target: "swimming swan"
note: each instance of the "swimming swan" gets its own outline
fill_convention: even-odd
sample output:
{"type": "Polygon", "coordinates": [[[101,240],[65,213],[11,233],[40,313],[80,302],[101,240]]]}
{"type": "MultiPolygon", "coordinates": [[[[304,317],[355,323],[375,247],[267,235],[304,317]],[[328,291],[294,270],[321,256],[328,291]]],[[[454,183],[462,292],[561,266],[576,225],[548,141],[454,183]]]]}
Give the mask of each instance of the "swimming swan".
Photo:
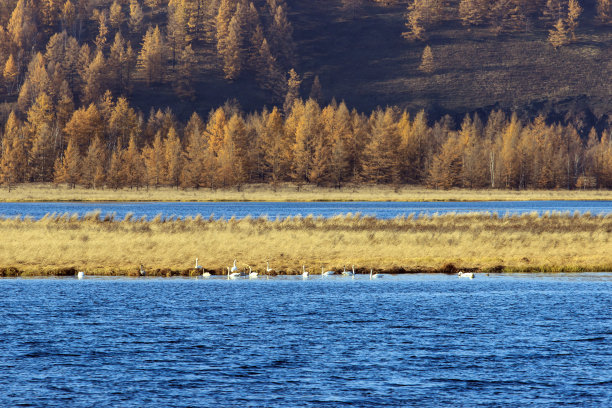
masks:
{"type": "Polygon", "coordinates": [[[331,270],[327,271],[324,271],[324,269],[322,266],[322,271],[321,275],[323,276],[327,276],[334,275],[335,273],[335,272],[331,270]]]}
{"type": "Polygon", "coordinates": [[[383,275],[381,274],[375,273],[377,274],[373,274],[373,270],[371,268],[370,275],[370,279],[378,279],[383,278],[383,275]]]}
{"type": "Polygon", "coordinates": [[[237,269],[236,263],[236,259],[234,259],[233,264],[233,268],[232,266],[231,271],[232,273],[237,271],[238,267],[237,269]]]}
{"type": "Polygon", "coordinates": [[[236,279],[240,277],[240,273],[236,272],[234,272],[230,273],[230,267],[227,267],[228,273],[228,280],[233,279],[231,280],[236,279]]]}
{"type": "Polygon", "coordinates": [[[253,272],[250,266],[247,265],[249,269],[249,279],[254,279],[258,278],[258,272],[253,272]]]}
{"type": "Polygon", "coordinates": [[[79,279],[79,280],[84,278],[85,274],[83,271],[79,271],[77,274],[77,279],[79,279]]]}
{"type": "Polygon", "coordinates": [[[195,269],[203,269],[203,266],[201,265],[199,265],[198,259],[196,256],[195,263],[195,269]]]}
{"type": "Polygon", "coordinates": [[[473,279],[475,276],[473,272],[461,272],[462,271],[458,272],[458,274],[459,277],[473,279]]]}
{"type": "Polygon", "coordinates": [[[143,277],[146,276],[146,271],[143,265],[141,263],[139,271],[139,276],[143,277]]]}
{"type": "Polygon", "coordinates": [[[309,276],[309,272],[305,270],[305,265],[303,265],[303,269],[302,276],[304,278],[308,278],[309,276]]]}

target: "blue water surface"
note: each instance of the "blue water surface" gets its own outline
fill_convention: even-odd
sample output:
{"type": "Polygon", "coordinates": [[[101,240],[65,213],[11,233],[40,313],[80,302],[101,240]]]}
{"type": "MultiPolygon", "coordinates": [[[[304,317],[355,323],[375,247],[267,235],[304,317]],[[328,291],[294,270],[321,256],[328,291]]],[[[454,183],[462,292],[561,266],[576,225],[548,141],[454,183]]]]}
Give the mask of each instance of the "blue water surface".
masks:
{"type": "Polygon", "coordinates": [[[371,282],[367,277],[322,279],[318,277],[303,281],[292,276],[267,280],[181,279],[4,279],[0,281],[0,406],[65,407],[371,407],[375,406],[454,407],[557,407],[561,406],[612,407],[612,274],[478,276],[473,281],[451,276],[426,275],[391,277],[371,282]]]}
{"type": "Polygon", "coordinates": [[[501,201],[499,202],[211,202],[197,203],[189,202],[81,203],[50,202],[36,203],[0,203],[0,216],[13,217],[18,215],[29,216],[38,219],[52,213],[62,214],[66,213],[84,215],[89,212],[99,210],[103,215],[114,214],[121,219],[131,212],[138,218],[145,216],[150,220],[159,214],[165,217],[183,217],[201,215],[206,218],[229,218],[233,216],[240,218],[250,215],[254,217],[267,216],[271,218],[301,215],[306,216],[310,214],[317,216],[330,217],[341,214],[359,213],[385,219],[409,214],[422,215],[441,214],[451,212],[463,213],[472,212],[495,212],[500,215],[536,212],[541,214],[548,211],[573,212],[600,214],[612,214],[612,201],[501,201]]]}

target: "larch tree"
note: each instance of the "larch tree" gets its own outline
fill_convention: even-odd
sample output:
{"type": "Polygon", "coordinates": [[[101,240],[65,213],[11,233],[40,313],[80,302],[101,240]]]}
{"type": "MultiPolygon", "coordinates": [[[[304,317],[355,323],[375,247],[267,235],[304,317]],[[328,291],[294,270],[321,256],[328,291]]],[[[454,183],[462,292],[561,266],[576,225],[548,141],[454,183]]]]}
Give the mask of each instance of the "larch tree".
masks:
{"type": "Polygon", "coordinates": [[[154,28],[150,27],[147,31],[143,39],[141,51],[138,57],[138,65],[140,70],[144,75],[148,84],[155,82],[161,82],[164,78],[166,54],[164,41],[160,30],[158,26],[154,28]]]}
{"type": "Polygon", "coordinates": [[[611,21],[612,11],[612,0],[597,0],[597,17],[600,22],[604,23],[608,23],[611,21]]]}
{"type": "Polygon", "coordinates": [[[223,108],[218,108],[210,113],[209,119],[207,123],[205,132],[209,141],[209,144],[214,154],[217,155],[222,147],[224,138],[224,130],[227,123],[227,117],[223,108]]]}
{"type": "Polygon", "coordinates": [[[309,98],[312,99],[319,104],[322,104],[323,100],[323,96],[321,83],[318,75],[315,75],[311,88],[309,95],[309,98]]]}
{"type": "Polygon", "coordinates": [[[109,32],[107,19],[108,20],[106,12],[103,10],[96,13],[98,25],[98,34],[95,39],[94,44],[95,42],[97,50],[103,50],[107,43],[107,36],[109,32]]]}
{"type": "Polygon", "coordinates": [[[288,72],[289,76],[287,86],[287,92],[283,106],[283,111],[288,113],[295,101],[299,97],[299,93],[302,80],[295,70],[293,68],[288,72]]]}
{"type": "Polygon", "coordinates": [[[106,88],[106,71],[107,69],[102,51],[99,50],[96,55],[87,68],[83,78],[84,82],[83,95],[83,101],[87,103],[93,102],[99,98],[106,88]]]}
{"type": "Polygon", "coordinates": [[[145,147],[142,152],[143,160],[145,164],[146,176],[146,182],[147,186],[160,187],[164,181],[166,164],[163,141],[162,141],[160,132],[157,132],[151,145],[145,147]]]}
{"type": "Polygon", "coordinates": [[[425,33],[423,10],[421,5],[424,0],[415,0],[411,3],[409,3],[408,9],[405,15],[406,20],[405,25],[407,31],[403,32],[402,35],[405,39],[410,40],[423,40],[426,38],[425,33]]]}
{"type": "Polygon", "coordinates": [[[432,50],[428,44],[424,50],[421,59],[421,63],[418,69],[423,72],[428,74],[432,74],[435,70],[434,58],[432,50]]]}
{"type": "Polygon", "coordinates": [[[69,0],[66,0],[63,7],[61,12],[61,16],[62,28],[67,31],[74,35],[76,34],[76,28],[75,24],[76,18],[76,10],[73,3],[69,0]]]}
{"type": "Polygon", "coordinates": [[[3,76],[6,90],[9,95],[13,93],[17,86],[18,79],[19,73],[18,69],[12,54],[10,54],[4,66],[3,72],[3,76]]]}
{"type": "Polygon", "coordinates": [[[559,19],[555,25],[553,29],[549,30],[549,34],[548,39],[549,43],[553,46],[553,48],[557,49],[569,43],[569,39],[568,37],[566,28],[563,19],[559,19]]]}
{"type": "Polygon", "coordinates": [[[131,31],[135,34],[139,34],[142,29],[143,19],[144,17],[141,6],[137,0],[130,0],[130,7],[129,24],[131,31]]]}
{"type": "Polygon", "coordinates": [[[37,128],[34,136],[33,143],[28,159],[28,168],[29,180],[36,182],[48,182],[53,181],[53,173],[55,156],[53,138],[54,138],[53,131],[48,125],[42,125],[37,128]]]}
{"type": "Polygon", "coordinates": [[[275,10],[272,24],[270,28],[270,36],[269,38],[271,47],[276,56],[278,55],[279,62],[286,67],[294,64],[295,54],[295,45],[293,39],[293,28],[287,16],[286,7],[279,3],[275,10]]]}
{"type": "Polygon", "coordinates": [[[33,12],[35,11],[33,5],[29,4],[24,0],[18,0],[16,4],[7,26],[7,30],[13,43],[16,48],[14,51],[29,49],[36,37],[37,28],[34,19],[33,12]]]}
{"type": "Polygon", "coordinates": [[[176,1],[171,1],[168,8],[168,22],[166,27],[167,31],[168,47],[171,61],[174,66],[178,60],[180,54],[187,44],[187,22],[188,18],[185,1],[178,0],[176,1]]]}
{"type": "Polygon", "coordinates": [[[583,11],[578,0],[569,0],[568,6],[568,10],[567,25],[568,31],[571,35],[572,41],[576,41],[576,36],[575,32],[578,25],[578,20],[583,11]]]}
{"type": "Polygon", "coordinates": [[[476,26],[477,25],[483,24],[487,16],[487,2],[482,0],[461,0],[459,4],[459,15],[461,19],[463,25],[467,26],[472,25],[476,26]]]}
{"type": "Polygon", "coordinates": [[[195,74],[194,70],[197,65],[197,58],[190,44],[189,44],[181,52],[178,63],[174,80],[174,86],[176,94],[181,98],[190,99],[194,99],[195,95],[194,84],[195,74]]]}
{"type": "Polygon", "coordinates": [[[103,136],[103,131],[104,127],[102,123],[102,119],[100,113],[95,104],[91,103],[87,108],[82,107],[74,112],[71,118],[66,125],[63,132],[66,134],[68,141],[73,141],[73,144],[79,148],[79,153],[84,155],[92,139],[103,136]]]}
{"type": "Polygon", "coordinates": [[[117,31],[119,31],[121,26],[125,20],[125,17],[121,3],[120,4],[118,0],[114,0],[110,7],[109,12],[109,19],[111,27],[117,31]]]}
{"type": "MultiPolygon", "coordinates": [[[[4,186],[6,186],[10,192],[11,188],[17,184],[25,180],[25,170],[27,166],[27,161],[26,152],[23,139],[16,134],[6,133],[4,139],[2,142],[2,155],[0,159],[0,180],[4,186]]],[[[16,118],[13,123],[17,123],[16,118]]],[[[7,121],[7,128],[9,125],[7,121]]]]}
{"type": "Polygon", "coordinates": [[[108,158],[106,149],[100,138],[96,136],[88,147],[86,154],[83,159],[83,161],[81,181],[86,188],[101,188],[104,184],[106,171],[105,169],[108,158]]]}
{"type": "Polygon", "coordinates": [[[184,163],[181,175],[181,186],[185,188],[199,188],[206,185],[206,162],[212,159],[209,155],[209,150],[204,135],[204,124],[198,115],[194,112],[187,126],[185,131],[187,138],[187,143],[185,151],[184,163]]]}
{"type": "Polygon", "coordinates": [[[224,54],[227,47],[227,42],[229,34],[229,28],[232,17],[233,9],[231,0],[221,0],[216,18],[216,35],[217,51],[219,56],[223,59],[224,54]]]}
{"type": "Polygon", "coordinates": [[[290,170],[291,156],[291,140],[285,131],[282,116],[277,107],[274,107],[270,113],[264,116],[264,123],[260,139],[264,153],[263,158],[265,165],[269,172],[273,185],[275,185],[286,177],[290,170]]]}
{"type": "Polygon", "coordinates": [[[379,184],[398,183],[400,172],[398,148],[400,144],[400,139],[395,118],[395,113],[391,107],[381,111],[380,109],[372,113],[370,120],[371,124],[371,138],[364,151],[363,174],[366,181],[379,184]]]}
{"type": "Polygon", "coordinates": [[[137,189],[142,186],[145,172],[144,165],[141,155],[136,144],[135,136],[131,135],[128,146],[124,153],[123,162],[123,171],[125,183],[131,188],[137,187],[137,189]]]}
{"type": "Polygon", "coordinates": [[[428,184],[435,188],[449,189],[460,186],[462,158],[460,149],[458,149],[459,141],[457,135],[449,138],[443,144],[439,153],[434,156],[428,179],[428,184]]]}
{"type": "Polygon", "coordinates": [[[71,138],[62,157],[58,157],[55,163],[55,177],[54,181],[57,183],[66,183],[73,189],[80,180],[82,167],[81,158],[78,146],[74,140],[71,138]]]}
{"type": "Polygon", "coordinates": [[[180,186],[180,178],[182,170],[182,149],[181,142],[178,137],[176,130],[172,127],[169,131],[164,143],[165,162],[166,164],[164,179],[167,184],[176,187],[180,186]]]}
{"type": "Polygon", "coordinates": [[[242,55],[241,51],[242,35],[240,21],[235,14],[230,21],[227,38],[224,43],[224,49],[222,50],[223,66],[224,75],[226,79],[231,81],[237,79],[240,74],[242,66],[242,55]]]}

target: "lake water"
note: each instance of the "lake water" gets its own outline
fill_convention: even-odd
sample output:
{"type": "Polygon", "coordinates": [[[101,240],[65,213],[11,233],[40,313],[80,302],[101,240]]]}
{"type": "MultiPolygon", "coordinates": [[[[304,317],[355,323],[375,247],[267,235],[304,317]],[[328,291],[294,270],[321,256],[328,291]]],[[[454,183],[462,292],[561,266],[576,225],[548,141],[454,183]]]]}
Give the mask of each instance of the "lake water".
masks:
{"type": "Polygon", "coordinates": [[[502,202],[236,202],[190,203],[159,202],[133,203],[0,203],[0,215],[9,217],[28,215],[38,219],[49,213],[67,213],[83,215],[96,210],[101,211],[102,215],[113,214],[122,219],[128,213],[132,213],[138,218],[145,216],[150,220],[158,214],[168,217],[172,216],[183,217],[200,215],[204,217],[229,218],[233,216],[240,218],[250,215],[256,217],[266,215],[271,218],[313,214],[317,216],[331,217],[339,214],[356,213],[375,216],[379,218],[391,218],[403,215],[444,213],[453,212],[461,213],[472,212],[497,212],[500,216],[507,213],[516,214],[535,212],[542,214],[547,211],[576,212],[584,213],[588,211],[594,214],[612,214],[612,201],[506,201],[502,202]]]}
{"type": "Polygon", "coordinates": [[[612,407],[612,274],[578,274],[574,275],[499,275],[466,280],[451,276],[425,275],[388,277],[374,282],[364,277],[302,280],[292,277],[253,281],[174,279],[4,279],[0,281],[0,406],[71,407],[106,407],[129,406],[156,407],[285,407],[462,406],[556,407],[561,406],[612,407]]]}

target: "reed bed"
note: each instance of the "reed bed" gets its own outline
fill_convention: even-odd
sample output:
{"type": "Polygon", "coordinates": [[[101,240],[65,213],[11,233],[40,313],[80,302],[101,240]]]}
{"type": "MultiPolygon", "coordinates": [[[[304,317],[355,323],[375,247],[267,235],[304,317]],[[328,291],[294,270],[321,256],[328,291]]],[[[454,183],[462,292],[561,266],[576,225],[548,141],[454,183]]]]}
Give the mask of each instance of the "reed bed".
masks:
{"type": "Polygon", "coordinates": [[[241,189],[177,189],[173,188],[145,189],[88,189],[81,187],[71,189],[64,185],[44,184],[21,184],[9,193],[7,189],[0,190],[0,201],[5,202],[81,201],[191,201],[196,202],[219,201],[268,201],[273,202],[294,201],[516,201],[539,200],[612,200],[612,190],[527,190],[523,191],[507,190],[477,190],[463,189],[437,190],[408,186],[346,186],[340,189],[320,187],[309,185],[298,187],[288,183],[279,185],[275,188],[267,184],[244,185],[241,189]]]}
{"type": "Polygon", "coordinates": [[[100,275],[137,275],[140,263],[144,265],[150,275],[168,276],[197,274],[193,268],[196,256],[207,271],[220,275],[237,258],[239,268],[246,270],[246,264],[262,273],[268,260],[277,273],[286,274],[300,273],[303,264],[313,273],[320,273],[322,267],[338,270],[353,265],[363,274],[371,269],[393,273],[430,272],[454,272],[458,269],[495,272],[542,271],[612,271],[612,216],[562,213],[511,215],[501,216],[489,213],[436,215],[418,217],[413,215],[387,220],[353,214],[327,219],[313,216],[270,219],[265,217],[237,219],[213,219],[198,217],[179,219],[158,216],[150,220],[129,215],[120,220],[94,212],[80,218],[72,214],[51,214],[39,220],[28,218],[0,218],[0,276],[71,275],[77,270],[100,275]]]}

